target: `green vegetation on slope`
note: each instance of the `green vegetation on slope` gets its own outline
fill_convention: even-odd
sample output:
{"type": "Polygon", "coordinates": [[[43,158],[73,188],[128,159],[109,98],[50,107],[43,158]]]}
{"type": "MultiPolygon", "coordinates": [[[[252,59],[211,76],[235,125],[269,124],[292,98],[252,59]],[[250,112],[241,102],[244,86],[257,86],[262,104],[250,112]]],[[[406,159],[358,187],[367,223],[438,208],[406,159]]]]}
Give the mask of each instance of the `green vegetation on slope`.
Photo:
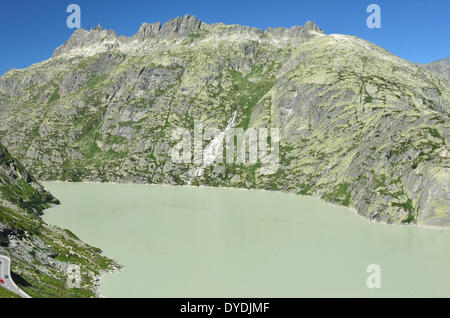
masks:
{"type": "Polygon", "coordinates": [[[2,287],[0,287],[0,298],[19,298],[19,296],[2,287]]]}
{"type": "MultiPolygon", "coordinates": [[[[45,224],[40,217],[43,209],[59,202],[40,186],[7,151],[4,147],[0,145],[0,254],[10,256],[12,277],[17,285],[32,297],[95,297],[96,278],[100,276],[101,272],[114,270],[117,266],[113,261],[101,255],[101,251],[82,242],[70,231],[64,230],[45,224]],[[67,287],[67,268],[69,264],[80,266],[82,277],[81,286],[77,289],[71,289],[67,287]]],[[[0,297],[6,297],[10,294],[0,288],[0,297]]]]}

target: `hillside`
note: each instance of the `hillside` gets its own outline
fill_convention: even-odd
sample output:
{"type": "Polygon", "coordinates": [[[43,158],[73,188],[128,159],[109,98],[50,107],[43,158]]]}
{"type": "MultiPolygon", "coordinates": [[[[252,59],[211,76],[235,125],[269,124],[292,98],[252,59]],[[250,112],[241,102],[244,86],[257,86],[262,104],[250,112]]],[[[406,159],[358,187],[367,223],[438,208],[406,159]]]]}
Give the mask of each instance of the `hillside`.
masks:
{"type": "Polygon", "coordinates": [[[429,70],[441,75],[445,78],[449,80],[450,80],[450,58],[445,58],[440,60],[439,60],[432,63],[425,64],[424,67],[429,70]]]}
{"type": "Polygon", "coordinates": [[[89,31],[80,29],[47,60],[23,70],[11,70],[0,78],[0,139],[38,180],[58,180],[208,185],[275,190],[317,196],[327,201],[355,208],[362,216],[382,222],[450,226],[450,218],[447,175],[449,167],[449,133],[450,85],[446,79],[418,65],[406,61],[367,41],[351,36],[325,33],[312,22],[290,28],[259,29],[237,25],[205,24],[191,15],[164,23],[143,24],[134,37],[117,36],[113,30],[103,30],[100,26],[89,31]],[[170,149],[175,145],[170,136],[175,128],[184,127],[193,132],[195,120],[202,120],[204,126],[225,129],[235,115],[235,127],[263,127],[280,129],[280,168],[270,175],[261,164],[219,164],[207,166],[199,177],[194,174],[199,164],[176,164],[171,160],[170,149]]]}
{"type": "MultiPolygon", "coordinates": [[[[20,288],[33,297],[95,297],[97,292],[97,279],[102,272],[114,270],[117,266],[114,262],[102,256],[100,250],[87,245],[82,242],[68,230],[64,230],[45,224],[39,216],[43,210],[60,203],[38,183],[8,152],[4,147],[0,145],[0,255],[5,255],[11,258],[12,278],[20,288]],[[69,264],[81,266],[82,286],[78,289],[71,289],[66,286],[67,278],[67,268],[69,264]]],[[[10,292],[0,287],[0,298],[13,296],[10,292]]]]}

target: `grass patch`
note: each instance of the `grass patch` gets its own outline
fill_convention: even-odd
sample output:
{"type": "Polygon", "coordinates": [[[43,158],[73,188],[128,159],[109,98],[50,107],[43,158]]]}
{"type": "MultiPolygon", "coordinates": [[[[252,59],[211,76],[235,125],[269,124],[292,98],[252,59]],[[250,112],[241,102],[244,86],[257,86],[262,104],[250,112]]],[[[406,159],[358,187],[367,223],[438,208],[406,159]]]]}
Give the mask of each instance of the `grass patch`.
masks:
{"type": "Polygon", "coordinates": [[[86,85],[88,89],[92,89],[95,88],[96,85],[100,83],[106,79],[106,75],[98,75],[96,74],[89,78],[89,79],[86,85]]]}
{"type": "Polygon", "coordinates": [[[272,88],[276,81],[275,77],[264,79],[258,82],[251,82],[239,72],[234,70],[229,70],[232,77],[232,100],[234,100],[234,104],[242,109],[242,113],[239,118],[243,118],[241,122],[236,128],[241,128],[248,129],[252,112],[254,108],[260,99],[272,88]]]}
{"type": "Polygon", "coordinates": [[[337,203],[344,206],[349,206],[351,197],[351,194],[349,190],[348,191],[350,184],[348,183],[343,183],[338,185],[337,185],[332,193],[324,195],[322,198],[328,201],[337,203]]]}
{"type": "Polygon", "coordinates": [[[20,298],[19,296],[2,287],[0,287],[0,298],[20,298]]]}
{"type": "Polygon", "coordinates": [[[60,99],[59,90],[59,88],[55,90],[50,97],[48,101],[49,104],[54,102],[60,99]]]}

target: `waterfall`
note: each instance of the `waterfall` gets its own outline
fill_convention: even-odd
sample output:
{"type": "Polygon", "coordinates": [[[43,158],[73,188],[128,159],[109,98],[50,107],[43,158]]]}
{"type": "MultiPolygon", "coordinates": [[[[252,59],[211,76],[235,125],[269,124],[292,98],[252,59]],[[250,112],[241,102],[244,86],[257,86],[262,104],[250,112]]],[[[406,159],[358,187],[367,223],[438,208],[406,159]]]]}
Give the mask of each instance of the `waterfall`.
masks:
{"type": "Polygon", "coordinates": [[[235,111],[232,118],[225,129],[221,132],[214,138],[206,148],[203,153],[203,162],[202,167],[195,169],[194,175],[188,183],[190,185],[193,178],[202,176],[204,169],[215,161],[217,156],[216,149],[219,146],[223,146],[224,138],[227,132],[235,126],[235,122],[237,114],[237,111],[235,111]]]}

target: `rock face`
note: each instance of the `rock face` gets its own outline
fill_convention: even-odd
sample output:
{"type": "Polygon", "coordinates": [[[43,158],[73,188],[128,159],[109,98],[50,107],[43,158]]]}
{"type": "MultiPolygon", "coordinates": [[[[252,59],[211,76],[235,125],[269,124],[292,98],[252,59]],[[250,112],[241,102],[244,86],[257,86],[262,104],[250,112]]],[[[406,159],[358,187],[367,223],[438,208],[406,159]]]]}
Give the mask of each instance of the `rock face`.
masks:
{"type": "Polygon", "coordinates": [[[328,201],[355,208],[360,214],[377,221],[442,226],[450,225],[448,186],[450,84],[446,79],[420,66],[401,59],[373,44],[355,37],[335,34],[327,35],[312,22],[290,28],[275,28],[266,30],[236,25],[206,24],[189,15],[164,23],[144,24],[135,36],[127,38],[98,27],[90,31],[79,30],[48,60],[23,70],[10,71],[0,78],[0,136],[9,149],[34,175],[44,180],[101,181],[207,185],[266,189],[318,196],[328,201]],[[177,127],[187,128],[194,135],[194,122],[201,119],[204,127],[226,128],[235,113],[235,128],[280,128],[280,168],[270,175],[262,164],[216,164],[206,167],[198,177],[194,173],[202,164],[178,164],[171,160],[171,150],[176,143],[170,138],[177,127]]]}
{"type": "Polygon", "coordinates": [[[117,266],[110,260],[100,255],[101,251],[85,244],[68,231],[46,225],[39,216],[43,210],[59,202],[38,183],[34,179],[9,153],[4,147],[0,144],[0,255],[8,255],[12,261],[12,270],[16,283],[29,294],[34,297],[84,297],[95,296],[96,288],[95,276],[99,275],[100,271],[112,270],[117,266]],[[80,290],[71,289],[66,286],[67,276],[67,269],[69,264],[83,266],[81,271],[84,277],[80,290]]]}
{"type": "Polygon", "coordinates": [[[59,202],[38,183],[34,179],[25,169],[21,164],[16,161],[2,145],[0,145],[0,176],[1,180],[0,189],[0,196],[2,200],[11,204],[19,206],[30,213],[37,215],[41,215],[43,210],[49,207],[53,204],[59,204],[59,202]]]}
{"type": "Polygon", "coordinates": [[[440,60],[439,60],[432,63],[425,64],[424,67],[429,70],[439,74],[445,78],[449,80],[450,80],[450,58],[445,58],[440,60]]]}

